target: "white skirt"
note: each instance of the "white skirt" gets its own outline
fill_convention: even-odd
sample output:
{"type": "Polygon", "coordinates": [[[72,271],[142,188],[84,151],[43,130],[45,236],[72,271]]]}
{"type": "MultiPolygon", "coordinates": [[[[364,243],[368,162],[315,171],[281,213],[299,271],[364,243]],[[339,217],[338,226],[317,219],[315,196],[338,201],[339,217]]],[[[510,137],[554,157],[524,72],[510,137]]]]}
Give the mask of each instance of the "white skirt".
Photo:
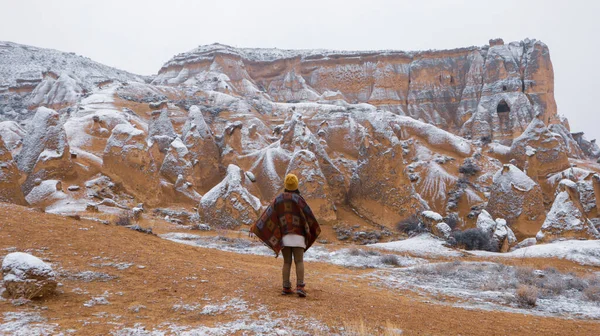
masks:
{"type": "Polygon", "coordinates": [[[284,247],[299,247],[306,248],[306,244],[305,239],[303,236],[296,234],[288,234],[284,236],[283,235],[282,242],[284,247]]]}

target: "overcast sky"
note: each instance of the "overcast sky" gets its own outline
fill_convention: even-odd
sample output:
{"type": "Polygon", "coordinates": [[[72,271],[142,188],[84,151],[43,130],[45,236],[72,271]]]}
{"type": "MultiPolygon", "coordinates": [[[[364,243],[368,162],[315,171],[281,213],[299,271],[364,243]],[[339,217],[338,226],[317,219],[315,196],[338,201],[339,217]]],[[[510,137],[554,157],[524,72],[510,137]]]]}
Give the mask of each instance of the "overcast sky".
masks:
{"type": "Polygon", "coordinates": [[[239,47],[272,47],[294,49],[320,48],[350,50],[394,49],[405,50],[443,49],[486,44],[490,38],[501,37],[507,42],[531,38],[542,40],[549,46],[555,73],[555,92],[559,113],[569,117],[572,131],[585,131],[588,138],[600,138],[600,113],[596,99],[600,69],[598,35],[600,31],[600,1],[551,0],[541,1],[514,0],[492,1],[428,1],[422,0],[400,1],[372,0],[368,1],[286,0],[214,0],[210,1],[106,0],[91,1],[73,0],[66,1],[0,0],[0,40],[8,41],[78,53],[99,62],[139,74],[155,74],[173,55],[190,50],[199,45],[217,42],[239,47]]]}

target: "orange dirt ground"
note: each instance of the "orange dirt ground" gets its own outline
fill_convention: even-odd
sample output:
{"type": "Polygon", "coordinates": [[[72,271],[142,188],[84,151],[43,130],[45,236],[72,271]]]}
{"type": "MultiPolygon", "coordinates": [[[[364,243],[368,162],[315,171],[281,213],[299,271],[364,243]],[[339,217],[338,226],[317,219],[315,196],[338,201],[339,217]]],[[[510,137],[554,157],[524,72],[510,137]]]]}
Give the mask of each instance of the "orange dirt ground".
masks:
{"type": "MultiPolygon", "coordinates": [[[[0,203],[0,258],[9,252],[7,248],[13,247],[18,251],[27,251],[51,263],[57,271],[72,273],[94,271],[107,273],[118,277],[107,282],[73,280],[60,276],[59,294],[16,307],[6,300],[0,301],[0,313],[38,309],[49,323],[57,323],[62,331],[75,328],[77,335],[106,335],[120,327],[130,327],[139,322],[149,330],[165,322],[189,326],[212,325],[236,319],[227,313],[209,316],[192,311],[188,312],[172,310],[174,304],[218,304],[226,297],[239,297],[251,304],[264,305],[272,312],[285,316],[289,313],[315,319],[332,327],[363,325],[375,334],[383,334],[383,328],[391,326],[402,330],[404,335],[600,335],[600,322],[542,317],[512,313],[462,309],[433,303],[425,295],[406,290],[391,290],[371,285],[369,280],[360,276],[372,271],[345,268],[325,263],[306,262],[308,299],[280,296],[280,273],[282,260],[264,256],[244,255],[179,244],[121,227],[45,214],[15,205],[0,203]],[[92,297],[101,295],[106,291],[110,293],[108,305],[82,306],[92,297]],[[125,262],[135,264],[123,271],[110,266],[98,267],[89,264],[101,264],[106,262],[125,262]],[[147,307],[136,313],[129,309],[137,305],[147,307]],[[108,317],[101,317],[100,312],[108,313],[108,317]]],[[[550,266],[563,270],[579,271],[582,267],[567,261],[541,260],[497,260],[512,264],[531,266],[539,265],[550,266]]],[[[312,330],[308,325],[303,329],[312,334],[323,334],[312,330]]]]}

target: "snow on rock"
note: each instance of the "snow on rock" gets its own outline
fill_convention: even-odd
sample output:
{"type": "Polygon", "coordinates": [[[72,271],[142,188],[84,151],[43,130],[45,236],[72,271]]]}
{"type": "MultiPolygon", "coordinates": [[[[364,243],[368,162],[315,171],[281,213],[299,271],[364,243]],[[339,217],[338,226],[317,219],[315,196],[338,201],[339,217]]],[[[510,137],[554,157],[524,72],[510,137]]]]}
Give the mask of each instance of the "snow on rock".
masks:
{"type": "Polygon", "coordinates": [[[426,211],[422,211],[419,215],[420,218],[425,227],[431,231],[433,231],[437,224],[443,222],[443,217],[439,214],[433,211],[427,210],[426,211]]]}
{"type": "Polygon", "coordinates": [[[254,223],[258,217],[258,212],[261,206],[260,200],[249,192],[244,186],[245,182],[245,175],[239,167],[234,165],[229,165],[227,169],[227,174],[223,180],[202,197],[200,202],[198,211],[204,222],[209,223],[213,226],[227,228],[237,228],[241,224],[249,225],[254,223]]]}
{"type": "Polygon", "coordinates": [[[492,235],[496,229],[497,224],[492,217],[486,210],[482,210],[478,217],[477,218],[476,227],[480,229],[491,237],[492,235]]]}
{"type": "Polygon", "coordinates": [[[375,248],[398,252],[407,253],[421,257],[433,258],[442,257],[440,258],[455,257],[459,257],[463,255],[463,253],[445,246],[445,241],[437,238],[429,234],[422,234],[417,236],[402,240],[385,243],[380,243],[368,245],[367,246],[375,248]]]}
{"type": "Polygon", "coordinates": [[[50,49],[46,49],[9,42],[2,42],[0,56],[0,85],[14,86],[21,80],[30,78],[41,80],[44,73],[49,74],[65,74],[73,78],[77,78],[83,87],[90,90],[97,84],[110,79],[122,81],[123,82],[130,81],[144,82],[144,78],[93,61],[88,58],[65,52],[50,49]]]}
{"type": "Polygon", "coordinates": [[[286,175],[292,173],[298,177],[299,183],[299,189],[311,208],[316,217],[321,221],[325,222],[335,220],[337,217],[334,211],[334,203],[330,193],[327,181],[321,170],[315,154],[307,150],[301,150],[294,153],[287,170],[286,175]]]}
{"type": "Polygon", "coordinates": [[[17,122],[13,121],[2,121],[0,124],[0,137],[4,142],[7,149],[10,150],[13,157],[18,153],[21,147],[23,140],[27,133],[17,122]]]}
{"type": "Polygon", "coordinates": [[[496,224],[495,229],[492,236],[492,243],[495,244],[500,252],[506,252],[517,243],[517,239],[512,230],[508,227],[507,223],[504,219],[498,218],[496,220],[496,224]]]}
{"type": "Polygon", "coordinates": [[[533,246],[537,244],[537,239],[534,237],[530,237],[532,238],[527,238],[517,244],[510,249],[511,252],[517,249],[523,248],[526,247],[533,246]]]}
{"type": "Polygon", "coordinates": [[[36,112],[30,125],[30,128],[23,141],[23,147],[15,159],[20,170],[29,175],[24,187],[24,192],[29,192],[33,186],[32,183],[34,179],[39,178],[45,179],[55,177],[63,177],[73,175],[72,165],[69,148],[65,131],[60,121],[58,113],[53,110],[43,107],[39,107],[36,112]]]}
{"type": "Polygon", "coordinates": [[[547,215],[546,219],[536,237],[538,241],[546,242],[558,238],[576,238],[599,239],[600,235],[594,226],[585,215],[581,204],[577,185],[572,181],[564,179],[559,184],[558,193],[550,210],[547,215]]]}
{"type": "Polygon", "coordinates": [[[78,81],[67,73],[63,72],[57,79],[50,75],[45,76],[43,80],[39,83],[31,93],[29,100],[29,104],[34,106],[43,105],[49,106],[73,103],[79,99],[83,91],[83,89],[78,81]]]}
{"type": "Polygon", "coordinates": [[[0,201],[24,205],[26,204],[20,185],[21,179],[21,173],[13,159],[10,151],[7,147],[1,136],[0,137],[0,201]]]}
{"type": "Polygon", "coordinates": [[[540,228],[543,221],[545,213],[543,203],[542,190],[540,186],[518,168],[511,164],[506,164],[493,176],[493,185],[491,194],[487,205],[485,209],[492,217],[505,219],[513,230],[517,235],[534,236],[540,228]]]}
{"type": "Polygon", "coordinates": [[[564,170],[570,166],[567,155],[568,151],[563,138],[559,135],[550,131],[541,119],[535,117],[529,125],[523,134],[514,140],[511,147],[511,157],[516,160],[517,166],[524,170],[527,165],[528,176],[546,176],[547,174],[554,173],[564,170]],[[527,156],[527,147],[535,148],[535,154],[532,156],[527,156]]]}
{"type": "Polygon", "coordinates": [[[468,252],[479,256],[490,257],[535,258],[555,258],[569,260],[582,265],[600,267],[600,254],[597,252],[600,251],[600,240],[566,240],[562,241],[556,241],[551,243],[541,244],[520,248],[508,253],[497,253],[482,251],[470,251],[468,252]]]}
{"type": "Polygon", "coordinates": [[[450,226],[447,224],[443,222],[436,224],[432,231],[432,233],[438,237],[445,239],[449,239],[451,235],[452,230],[450,226]]]}
{"type": "Polygon", "coordinates": [[[185,123],[182,130],[182,140],[189,152],[190,160],[192,164],[192,177],[195,188],[202,193],[207,192],[219,182],[222,178],[220,164],[220,152],[213,135],[210,129],[206,123],[199,107],[194,105],[190,107],[188,119],[185,123]]]}
{"type": "Polygon", "coordinates": [[[2,263],[2,268],[4,285],[8,294],[12,298],[20,298],[31,299],[46,296],[50,294],[56,289],[57,283],[55,279],[55,274],[51,266],[40,259],[29,254],[20,252],[14,252],[5,256],[2,263]]]}
{"type": "Polygon", "coordinates": [[[471,144],[463,138],[455,135],[435,126],[414,119],[410,117],[398,116],[395,120],[400,127],[402,136],[401,135],[402,140],[411,136],[417,136],[423,138],[428,144],[457,154],[461,156],[466,157],[470,155],[472,151],[471,144]]]}
{"type": "Polygon", "coordinates": [[[157,143],[159,150],[163,153],[167,151],[171,142],[175,139],[177,135],[174,130],[171,120],[169,117],[169,112],[164,108],[150,123],[148,127],[148,138],[149,146],[153,146],[153,143],[157,143]]]}
{"type": "Polygon", "coordinates": [[[57,180],[45,180],[38,185],[33,187],[29,193],[25,197],[25,199],[30,205],[40,207],[44,207],[66,198],[69,197],[62,190],[62,183],[57,180]]]}
{"type": "Polygon", "coordinates": [[[104,173],[110,177],[115,183],[122,183],[126,190],[132,194],[141,201],[151,206],[159,204],[161,200],[161,194],[159,186],[158,169],[148,150],[145,133],[129,124],[118,124],[113,128],[112,133],[106,144],[103,155],[103,165],[104,173]]]}

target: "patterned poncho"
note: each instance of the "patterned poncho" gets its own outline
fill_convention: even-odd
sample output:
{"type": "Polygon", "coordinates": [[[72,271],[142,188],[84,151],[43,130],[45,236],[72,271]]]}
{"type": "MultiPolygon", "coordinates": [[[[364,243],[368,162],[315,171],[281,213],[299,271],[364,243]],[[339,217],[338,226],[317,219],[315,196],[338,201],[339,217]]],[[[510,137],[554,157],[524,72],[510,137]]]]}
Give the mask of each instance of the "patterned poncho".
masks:
{"type": "Polygon", "coordinates": [[[320,227],[312,211],[303,197],[296,193],[284,192],[275,198],[257,221],[249,230],[258,237],[275,252],[277,257],[282,248],[282,237],[287,234],[297,234],[305,237],[306,246],[305,251],[314,243],[321,231],[320,227]]]}

